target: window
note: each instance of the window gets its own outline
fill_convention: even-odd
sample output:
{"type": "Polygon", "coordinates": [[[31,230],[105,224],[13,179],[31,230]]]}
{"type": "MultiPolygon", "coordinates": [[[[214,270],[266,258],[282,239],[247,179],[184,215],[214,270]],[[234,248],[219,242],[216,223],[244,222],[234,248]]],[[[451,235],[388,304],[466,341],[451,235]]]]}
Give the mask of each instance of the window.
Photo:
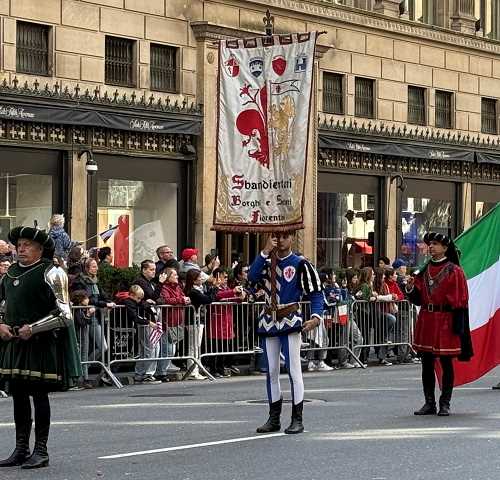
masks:
{"type": "Polygon", "coordinates": [[[325,113],[340,114],[344,114],[343,87],[343,75],[332,73],[325,73],[323,75],[323,110],[325,113]]]}
{"type": "Polygon", "coordinates": [[[475,18],[479,18],[480,23],[479,26],[482,31],[483,36],[492,39],[498,39],[500,30],[500,6],[497,2],[493,2],[490,0],[480,0],[475,2],[475,18]]]}
{"type": "Polygon", "coordinates": [[[497,185],[473,184],[472,189],[472,197],[474,200],[473,204],[474,208],[474,216],[473,220],[476,221],[494,208],[500,201],[500,190],[497,185]]]}
{"type": "Polygon", "coordinates": [[[374,80],[370,79],[355,77],[355,117],[374,118],[374,80]]]}
{"type": "Polygon", "coordinates": [[[408,86],[408,123],[419,125],[426,125],[425,102],[425,89],[420,87],[408,86]]]}
{"type": "Polygon", "coordinates": [[[16,43],[16,66],[17,72],[42,75],[49,76],[49,35],[51,27],[44,25],[18,21],[17,24],[16,43]]]}
{"type": "Polygon", "coordinates": [[[400,225],[401,231],[400,257],[404,259],[410,266],[422,265],[428,256],[428,247],[423,241],[424,234],[429,231],[434,231],[451,237],[455,234],[456,194],[456,185],[451,182],[416,180],[407,180],[407,188],[402,196],[400,225]]]}
{"type": "Polygon", "coordinates": [[[108,36],[106,36],[105,47],[105,83],[115,85],[132,87],[136,86],[135,77],[135,49],[136,41],[128,39],[108,36]]]}
{"type": "Polygon", "coordinates": [[[318,178],[317,211],[317,264],[319,268],[325,267],[338,268],[357,268],[373,265],[373,259],[376,254],[378,221],[374,213],[380,209],[379,196],[376,191],[379,187],[379,180],[375,177],[340,174],[332,174],[322,173],[318,178]]]}
{"type": "Polygon", "coordinates": [[[436,90],[435,95],[435,126],[439,128],[452,128],[452,93],[448,92],[440,91],[436,90]]]}
{"type": "Polygon", "coordinates": [[[150,55],[151,59],[150,67],[151,87],[152,90],[175,92],[178,90],[177,81],[177,55],[178,49],[174,47],[164,45],[152,44],[151,45],[150,55]]]}
{"type": "MultiPolygon", "coordinates": [[[[138,264],[146,258],[154,258],[156,248],[160,245],[167,244],[176,251],[177,235],[178,184],[161,181],[124,180],[119,179],[98,180],[98,208],[97,213],[98,223],[97,228],[100,233],[118,224],[119,228],[105,244],[113,249],[114,257],[114,265],[120,267],[127,267],[134,263],[138,264]]],[[[102,239],[98,236],[98,246],[104,246],[102,239]]]]}
{"type": "Polygon", "coordinates": [[[485,98],[481,98],[481,129],[482,133],[493,134],[497,134],[497,102],[495,99],[485,98]]]}

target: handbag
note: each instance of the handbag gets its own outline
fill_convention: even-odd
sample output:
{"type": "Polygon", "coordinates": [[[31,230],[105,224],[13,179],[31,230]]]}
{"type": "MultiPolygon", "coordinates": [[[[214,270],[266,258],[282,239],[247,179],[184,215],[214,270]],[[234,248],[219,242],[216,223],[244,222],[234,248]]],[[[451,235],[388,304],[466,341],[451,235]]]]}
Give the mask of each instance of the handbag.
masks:
{"type": "Polygon", "coordinates": [[[178,326],[168,327],[167,334],[168,332],[169,339],[171,343],[177,343],[182,340],[183,340],[184,336],[184,326],[182,325],[183,326],[178,326]]]}

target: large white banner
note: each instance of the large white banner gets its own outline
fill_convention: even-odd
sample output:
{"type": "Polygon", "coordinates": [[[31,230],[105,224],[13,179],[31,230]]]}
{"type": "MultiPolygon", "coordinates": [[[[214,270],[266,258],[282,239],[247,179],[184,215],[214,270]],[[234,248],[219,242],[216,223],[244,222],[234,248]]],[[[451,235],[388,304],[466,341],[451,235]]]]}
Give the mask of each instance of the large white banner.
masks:
{"type": "Polygon", "coordinates": [[[303,207],[310,108],[313,76],[314,56],[317,32],[310,33],[221,41],[219,51],[217,150],[217,183],[214,222],[214,229],[232,231],[265,232],[303,228],[303,207]]]}

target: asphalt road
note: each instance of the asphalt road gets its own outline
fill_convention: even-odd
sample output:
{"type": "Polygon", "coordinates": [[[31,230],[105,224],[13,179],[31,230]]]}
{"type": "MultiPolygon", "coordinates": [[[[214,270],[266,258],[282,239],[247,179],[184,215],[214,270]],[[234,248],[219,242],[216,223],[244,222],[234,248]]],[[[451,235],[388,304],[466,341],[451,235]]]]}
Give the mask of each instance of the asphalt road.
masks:
{"type": "MultiPolygon", "coordinates": [[[[209,382],[181,382],[149,386],[130,386],[120,390],[110,388],[53,395],[53,423],[50,445],[51,467],[37,471],[24,471],[17,468],[0,470],[1,480],[46,479],[55,480],[130,479],[195,480],[266,479],[317,480],[343,479],[383,480],[387,479],[410,480],[499,480],[500,473],[500,390],[490,390],[500,379],[500,368],[472,385],[456,390],[452,404],[453,415],[449,417],[414,417],[411,412],[423,404],[419,381],[420,367],[411,365],[305,374],[306,398],[310,400],[304,411],[306,434],[291,436],[281,434],[256,438],[255,428],[266,419],[268,406],[252,402],[264,399],[264,377],[242,377],[209,382]],[[154,453],[143,453],[151,450],[161,450],[154,453]]],[[[0,399],[0,451],[3,457],[11,453],[14,436],[10,399],[0,399]]],[[[290,397],[288,379],[281,377],[286,397],[290,397]]],[[[290,405],[285,405],[284,423],[288,425],[290,405]]]]}

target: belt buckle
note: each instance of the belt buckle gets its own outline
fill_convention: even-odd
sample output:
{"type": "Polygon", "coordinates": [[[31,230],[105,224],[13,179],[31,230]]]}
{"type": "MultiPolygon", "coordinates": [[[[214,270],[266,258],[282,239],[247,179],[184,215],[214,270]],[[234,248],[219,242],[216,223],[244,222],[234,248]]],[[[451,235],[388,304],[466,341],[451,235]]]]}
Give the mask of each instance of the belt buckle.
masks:
{"type": "Polygon", "coordinates": [[[427,305],[427,310],[430,312],[434,312],[434,305],[431,303],[427,305]]]}
{"type": "Polygon", "coordinates": [[[16,326],[12,327],[12,332],[13,336],[17,338],[18,336],[19,338],[19,331],[20,327],[19,326],[16,326]]]}

